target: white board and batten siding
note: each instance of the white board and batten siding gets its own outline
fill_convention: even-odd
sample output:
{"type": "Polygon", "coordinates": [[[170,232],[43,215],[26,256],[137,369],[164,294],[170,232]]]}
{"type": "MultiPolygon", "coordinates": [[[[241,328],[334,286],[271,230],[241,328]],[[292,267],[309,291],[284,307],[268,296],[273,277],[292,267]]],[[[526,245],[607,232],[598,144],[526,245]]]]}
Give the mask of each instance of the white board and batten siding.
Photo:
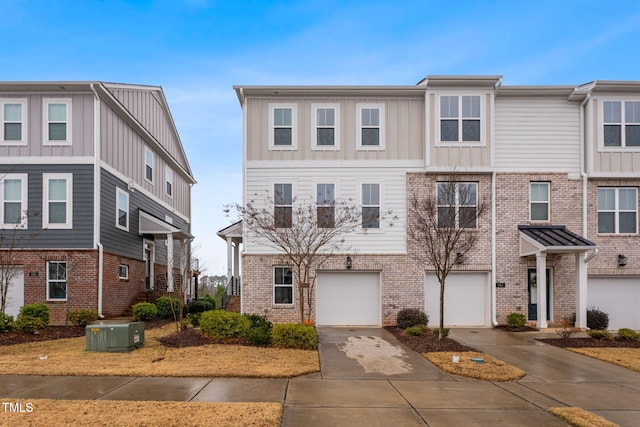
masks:
{"type": "Polygon", "coordinates": [[[524,170],[531,172],[563,172],[576,175],[580,173],[580,132],[579,105],[562,98],[498,97],[495,104],[495,170],[508,172],[524,170]]]}

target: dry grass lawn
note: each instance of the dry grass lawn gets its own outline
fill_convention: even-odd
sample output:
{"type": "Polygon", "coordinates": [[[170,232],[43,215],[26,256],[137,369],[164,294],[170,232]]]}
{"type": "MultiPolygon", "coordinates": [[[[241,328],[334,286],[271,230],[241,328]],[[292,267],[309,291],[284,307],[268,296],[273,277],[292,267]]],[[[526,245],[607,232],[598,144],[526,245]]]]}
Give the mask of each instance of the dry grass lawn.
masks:
{"type": "Polygon", "coordinates": [[[0,412],[0,425],[5,426],[125,426],[244,426],[275,427],[281,424],[284,407],[279,403],[227,403],[127,401],[62,401],[43,399],[32,399],[30,400],[11,400],[12,403],[21,403],[23,410],[27,408],[26,404],[31,403],[32,412],[0,412]]]}
{"type": "Polygon", "coordinates": [[[103,376],[152,376],[207,377],[291,377],[320,371],[317,351],[212,344],[198,347],[172,348],[163,347],[155,338],[170,334],[176,329],[170,324],[162,328],[145,331],[145,342],[142,348],[126,353],[85,352],[85,337],[4,346],[0,346],[0,374],[35,375],[80,375],[103,376]],[[41,360],[41,356],[46,356],[46,360],[41,360]]]}
{"type": "Polygon", "coordinates": [[[485,354],[476,352],[433,352],[429,353],[424,353],[423,356],[444,371],[453,374],[488,381],[496,381],[501,382],[518,380],[524,376],[525,372],[506,363],[485,354]],[[453,355],[459,355],[459,363],[453,363],[452,360],[453,355]],[[471,360],[471,358],[479,358],[484,359],[484,363],[478,363],[471,360]]]}
{"type": "Polygon", "coordinates": [[[568,348],[568,350],[591,357],[597,359],[621,366],[625,368],[640,372],[640,348],[594,348],[587,347],[583,348],[568,348]]]}
{"type": "Polygon", "coordinates": [[[607,420],[597,415],[580,408],[574,407],[554,407],[547,410],[554,415],[562,419],[574,427],[618,427],[618,425],[607,420]]]}

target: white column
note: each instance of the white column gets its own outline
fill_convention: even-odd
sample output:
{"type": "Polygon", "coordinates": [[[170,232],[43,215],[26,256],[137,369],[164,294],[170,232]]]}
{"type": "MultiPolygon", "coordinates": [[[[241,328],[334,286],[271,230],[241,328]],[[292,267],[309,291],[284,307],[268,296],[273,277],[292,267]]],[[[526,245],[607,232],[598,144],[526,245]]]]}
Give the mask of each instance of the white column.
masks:
{"type": "Polygon", "coordinates": [[[234,245],[233,265],[234,277],[239,278],[240,276],[239,265],[240,265],[239,244],[240,246],[239,242],[235,241],[237,242],[234,245]]]}
{"type": "Polygon", "coordinates": [[[173,292],[174,288],[173,272],[174,256],[173,241],[173,237],[172,233],[167,233],[167,240],[166,238],[167,244],[167,288],[168,292],[173,292]]]}
{"type": "Polygon", "coordinates": [[[233,256],[233,242],[231,237],[227,237],[227,280],[230,280],[232,276],[233,256]]]}
{"type": "Polygon", "coordinates": [[[536,324],[537,328],[548,328],[547,319],[547,315],[548,309],[547,304],[546,271],[546,253],[538,253],[536,256],[536,267],[537,289],[537,322],[536,324]]]}
{"type": "Polygon", "coordinates": [[[588,282],[587,275],[587,266],[585,260],[586,256],[586,252],[576,253],[576,320],[575,327],[580,328],[587,328],[586,318],[588,294],[587,286],[588,282]]]}

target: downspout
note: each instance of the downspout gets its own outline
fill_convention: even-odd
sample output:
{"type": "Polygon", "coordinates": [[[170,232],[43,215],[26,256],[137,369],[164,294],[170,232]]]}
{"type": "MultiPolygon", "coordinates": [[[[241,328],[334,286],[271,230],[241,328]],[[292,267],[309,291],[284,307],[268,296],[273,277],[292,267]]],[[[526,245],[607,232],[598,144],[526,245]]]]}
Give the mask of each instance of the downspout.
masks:
{"type": "MultiPolygon", "coordinates": [[[[240,88],[240,94],[242,95],[243,129],[242,141],[243,145],[243,154],[242,158],[243,163],[242,168],[243,179],[242,186],[242,205],[245,206],[246,199],[247,183],[246,171],[247,165],[248,139],[247,98],[242,88],[240,88]]],[[[242,282],[242,273],[244,266],[243,264],[240,273],[240,314],[245,313],[244,308],[244,293],[242,290],[243,285],[242,282]]],[[[245,249],[244,243],[247,242],[247,238],[248,228],[243,225],[242,230],[243,253],[245,249]]],[[[234,261],[240,264],[240,258],[234,261]]],[[[242,255],[238,256],[241,258],[242,255]]]]}
{"type": "MultiPolygon", "coordinates": [[[[580,174],[582,178],[582,195],[583,199],[582,214],[583,229],[582,233],[585,238],[588,238],[588,175],[586,171],[586,133],[584,128],[585,122],[585,115],[584,111],[586,104],[590,101],[591,93],[587,93],[586,97],[580,105],[579,114],[580,114],[579,118],[580,144],[580,156],[581,170],[580,174]]],[[[596,246],[593,252],[589,256],[585,258],[585,263],[587,263],[598,254],[599,248],[596,246]]]]}
{"type": "MultiPolygon", "coordinates": [[[[492,326],[498,326],[497,315],[497,298],[496,289],[497,275],[496,271],[497,265],[497,252],[496,223],[496,171],[492,170],[491,195],[491,284],[491,302],[492,326]]],[[[495,88],[495,93],[496,95],[502,84],[502,78],[501,76],[495,88]]],[[[495,108],[492,117],[492,129],[495,129],[495,108]]],[[[495,153],[495,139],[492,143],[492,153],[495,153]]],[[[492,165],[494,157],[492,154],[492,165]]],[[[494,106],[495,104],[495,95],[494,97],[494,106]]]]}
{"type": "Polygon", "coordinates": [[[100,183],[101,179],[100,158],[100,99],[96,91],[93,82],[90,87],[95,97],[96,102],[94,110],[94,210],[94,237],[93,235],[94,243],[98,250],[98,278],[97,301],[97,310],[100,318],[104,318],[103,309],[103,281],[104,259],[104,248],[100,241],[100,183]]]}

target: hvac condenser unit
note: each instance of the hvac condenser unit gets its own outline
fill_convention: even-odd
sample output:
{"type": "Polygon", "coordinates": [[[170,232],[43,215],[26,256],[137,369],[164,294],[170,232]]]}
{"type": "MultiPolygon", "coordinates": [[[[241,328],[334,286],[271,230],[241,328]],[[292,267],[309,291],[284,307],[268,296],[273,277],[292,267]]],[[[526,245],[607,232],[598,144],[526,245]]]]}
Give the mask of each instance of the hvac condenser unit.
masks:
{"type": "Polygon", "coordinates": [[[86,326],[86,351],[109,352],[126,352],[141,347],[144,343],[144,322],[116,322],[102,321],[86,326]]]}

